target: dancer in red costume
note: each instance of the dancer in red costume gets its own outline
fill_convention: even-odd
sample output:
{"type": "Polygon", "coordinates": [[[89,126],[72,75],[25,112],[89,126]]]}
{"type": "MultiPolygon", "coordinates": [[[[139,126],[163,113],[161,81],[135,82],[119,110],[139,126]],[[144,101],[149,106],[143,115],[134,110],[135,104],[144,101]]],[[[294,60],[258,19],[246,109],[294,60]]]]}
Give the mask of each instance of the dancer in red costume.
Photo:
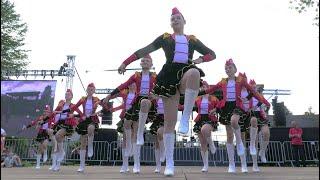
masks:
{"type": "MultiPolygon", "coordinates": [[[[53,151],[51,156],[52,158],[52,166],[48,169],[55,171],[59,171],[60,169],[60,165],[63,159],[64,159],[65,153],[63,143],[65,135],[66,136],[70,136],[73,134],[74,130],[78,123],[78,119],[74,116],[72,112],[67,112],[65,113],[57,114],[55,124],[54,123],[53,129],[55,133],[55,137],[57,141],[57,151],[53,151]]],[[[72,108],[74,105],[71,101],[73,97],[73,94],[71,89],[67,89],[66,93],[65,94],[65,100],[60,100],[54,112],[56,113],[64,110],[72,108]]],[[[78,114],[79,118],[80,117],[82,116],[82,112],[77,108],[75,110],[78,114]]]]}
{"type": "MultiPolygon", "coordinates": [[[[138,123],[137,132],[136,132],[137,138],[136,143],[133,144],[134,165],[133,172],[136,173],[140,173],[140,151],[141,147],[144,143],[144,137],[143,139],[144,129],[145,125],[148,118],[152,119],[155,114],[155,109],[154,104],[150,95],[150,93],[154,86],[156,78],[156,73],[150,72],[152,65],[152,60],[151,56],[147,54],[141,60],[140,64],[142,68],[142,72],[137,72],[129,78],[126,82],[122,84],[114,90],[111,94],[106,97],[105,101],[107,101],[114,95],[118,93],[122,90],[126,88],[133,83],[135,83],[137,88],[136,95],[137,97],[135,98],[131,108],[127,110],[126,114],[127,114],[131,117],[125,120],[124,123],[125,131],[128,131],[127,135],[130,136],[131,124],[134,128],[133,129],[135,130],[138,123]]],[[[129,153],[131,145],[128,145],[128,151],[129,153]]],[[[128,143],[130,143],[129,137],[127,137],[128,143]]]]}
{"type": "MultiPolygon", "coordinates": [[[[54,114],[53,114],[49,105],[46,105],[43,114],[39,116],[36,120],[32,121],[29,125],[23,127],[23,131],[24,130],[33,126],[37,126],[38,132],[37,136],[35,140],[39,143],[39,148],[36,157],[36,169],[40,169],[40,162],[41,156],[43,153],[43,160],[44,164],[46,162],[48,158],[47,153],[47,148],[49,140],[49,139],[53,140],[54,139],[55,140],[52,128],[54,123],[54,114]]],[[[53,141],[53,143],[53,148],[55,145],[53,141]]]]}
{"type": "Polygon", "coordinates": [[[221,110],[219,120],[220,124],[226,125],[227,137],[227,149],[229,161],[229,166],[228,173],[235,173],[236,171],[234,159],[234,155],[233,134],[236,137],[237,153],[240,156],[244,155],[245,149],[241,136],[241,132],[239,124],[240,117],[244,115],[243,102],[248,100],[250,95],[246,98],[241,98],[241,91],[244,86],[248,92],[252,94],[251,96],[256,97],[259,101],[269,107],[271,105],[266,101],[259,96],[259,95],[247,82],[246,78],[243,78],[243,76],[235,76],[237,69],[232,59],[228,59],[225,64],[225,71],[228,76],[227,78],[223,78],[219,83],[215,85],[211,85],[210,88],[206,89],[204,93],[212,93],[216,90],[219,89],[223,91],[223,99],[219,102],[219,106],[221,110]]]}
{"type": "MultiPolygon", "coordinates": [[[[212,154],[215,154],[216,150],[216,148],[212,140],[211,132],[217,129],[218,123],[217,124],[218,120],[216,113],[219,100],[213,95],[205,94],[205,95],[197,97],[195,103],[196,108],[198,114],[194,120],[195,124],[193,130],[198,136],[200,141],[201,147],[201,155],[203,162],[204,165],[201,171],[203,172],[207,172],[208,170],[208,146],[209,144],[209,149],[212,154]]],[[[207,82],[206,81],[202,81],[202,88],[208,88],[209,86],[207,82]]]]}
{"type": "Polygon", "coordinates": [[[166,58],[166,62],[159,73],[154,87],[152,93],[163,98],[164,108],[164,143],[166,151],[166,167],[164,173],[167,176],[174,176],[174,162],[173,157],[175,138],[174,130],[177,120],[177,114],[180,94],[185,94],[183,115],[180,122],[179,132],[185,134],[189,131],[189,122],[195,100],[198,95],[200,81],[200,77],[204,75],[203,71],[194,65],[197,64],[214,60],[216,57],[215,53],[204,45],[199,39],[192,35],[184,35],[184,26],[187,22],[182,14],[177,8],[173,8],[171,15],[171,26],[174,32],[173,34],[165,33],[156,38],[151,44],[137,51],[124,61],[118,69],[119,73],[122,74],[125,72],[125,68],[131,63],[143,57],[148,54],[161,48],[164,50],[166,58]],[[194,60],[193,61],[193,54],[195,50],[204,55],[194,60]]]}
{"type": "MultiPolygon", "coordinates": [[[[62,113],[75,111],[81,104],[83,108],[82,115],[80,118],[79,124],[77,125],[76,130],[77,133],[80,134],[80,140],[81,144],[80,151],[80,166],[78,170],[76,171],[81,172],[83,172],[85,167],[86,147],[88,144],[88,154],[87,152],[88,157],[92,157],[93,155],[93,148],[94,132],[99,128],[98,123],[99,125],[99,120],[97,114],[100,112],[96,112],[98,105],[104,106],[103,105],[101,101],[100,101],[98,97],[92,96],[95,92],[95,86],[92,82],[87,86],[86,93],[87,91],[87,96],[83,96],[74,106],[68,109],[62,111],[62,113]]],[[[103,107],[106,108],[108,107],[103,107]]]]}

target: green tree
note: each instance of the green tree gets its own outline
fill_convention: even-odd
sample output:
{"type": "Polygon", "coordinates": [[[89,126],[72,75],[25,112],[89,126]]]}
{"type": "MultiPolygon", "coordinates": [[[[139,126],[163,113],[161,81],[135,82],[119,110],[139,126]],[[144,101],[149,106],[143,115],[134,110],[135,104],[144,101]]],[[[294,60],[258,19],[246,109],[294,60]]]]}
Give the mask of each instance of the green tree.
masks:
{"type": "MultiPolygon", "coordinates": [[[[15,8],[14,4],[7,0],[1,0],[1,68],[2,72],[11,71],[15,71],[20,70],[27,66],[28,62],[27,61],[28,56],[27,54],[28,50],[26,50],[22,47],[26,44],[24,42],[27,29],[27,24],[22,22],[19,14],[16,13],[14,8],[15,8]]],[[[1,80],[6,78],[1,73],[1,80]]]]}
{"type": "Polygon", "coordinates": [[[300,13],[304,13],[310,11],[312,13],[314,13],[314,25],[319,26],[319,0],[291,0],[289,1],[291,5],[290,6],[291,9],[295,9],[296,11],[300,13]]]}

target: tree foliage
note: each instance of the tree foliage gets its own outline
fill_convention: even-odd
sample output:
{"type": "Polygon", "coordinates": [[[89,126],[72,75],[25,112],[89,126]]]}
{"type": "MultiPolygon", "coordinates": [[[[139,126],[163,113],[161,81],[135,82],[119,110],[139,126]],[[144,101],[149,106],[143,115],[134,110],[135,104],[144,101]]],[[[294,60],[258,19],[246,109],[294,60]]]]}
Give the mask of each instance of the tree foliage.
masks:
{"type": "MultiPolygon", "coordinates": [[[[2,71],[13,71],[20,70],[27,66],[28,62],[27,61],[28,56],[27,54],[28,50],[25,50],[24,48],[25,42],[24,44],[25,37],[27,30],[27,24],[21,21],[20,15],[15,12],[15,5],[8,0],[1,0],[1,67],[2,71]]],[[[4,78],[1,73],[1,79],[5,79],[4,78]]]]}
{"type": "Polygon", "coordinates": [[[314,25],[319,26],[319,0],[291,0],[289,1],[291,5],[290,6],[291,9],[295,9],[297,12],[302,13],[309,11],[311,11],[311,13],[314,13],[314,25]]]}

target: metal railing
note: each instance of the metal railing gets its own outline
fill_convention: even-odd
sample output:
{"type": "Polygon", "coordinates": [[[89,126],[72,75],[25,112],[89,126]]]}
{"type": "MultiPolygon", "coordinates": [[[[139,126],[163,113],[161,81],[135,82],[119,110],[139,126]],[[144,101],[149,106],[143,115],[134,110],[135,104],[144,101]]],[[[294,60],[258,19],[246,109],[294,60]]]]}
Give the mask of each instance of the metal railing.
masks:
{"type": "MultiPolygon", "coordinates": [[[[122,141],[115,141],[111,142],[103,141],[94,141],[93,145],[94,147],[94,156],[86,159],[86,162],[98,164],[107,163],[115,165],[118,162],[122,162],[122,141]]],[[[266,152],[266,156],[268,163],[280,166],[286,163],[291,163],[293,166],[294,159],[292,147],[289,141],[282,142],[278,141],[270,141],[266,152]]],[[[176,164],[182,165],[187,164],[198,165],[202,165],[202,160],[199,146],[191,145],[192,146],[186,145],[190,142],[176,142],[174,152],[174,160],[176,164]]],[[[35,160],[37,149],[37,143],[31,139],[6,139],[6,148],[10,148],[15,153],[20,156],[21,159],[26,160],[35,160]]],[[[209,163],[215,166],[218,164],[228,164],[228,157],[225,142],[218,142],[214,141],[217,148],[216,154],[212,155],[209,150],[209,163]]],[[[304,149],[306,162],[319,163],[319,141],[304,141],[304,149]]],[[[141,148],[140,162],[146,164],[155,164],[155,159],[154,155],[155,143],[151,142],[146,142],[141,148]]],[[[79,162],[79,155],[76,150],[80,144],[79,142],[64,141],[64,146],[66,154],[65,162],[79,162]]],[[[249,142],[246,142],[246,158],[248,163],[252,163],[252,158],[249,152],[249,142]]],[[[52,149],[51,143],[48,144],[48,155],[50,158],[52,149]]],[[[235,151],[235,162],[240,164],[240,159],[235,151]]],[[[129,162],[133,162],[133,158],[129,158],[129,162]]],[[[199,143],[190,143],[194,145],[199,143]]]]}

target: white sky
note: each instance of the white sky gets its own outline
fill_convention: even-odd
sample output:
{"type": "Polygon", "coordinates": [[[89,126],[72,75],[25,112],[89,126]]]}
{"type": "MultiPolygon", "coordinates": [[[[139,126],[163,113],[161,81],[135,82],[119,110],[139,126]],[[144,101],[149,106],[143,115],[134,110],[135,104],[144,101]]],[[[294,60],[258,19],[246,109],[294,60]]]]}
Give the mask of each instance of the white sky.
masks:
{"type": "MultiPolygon", "coordinates": [[[[186,19],[185,33],[195,35],[206,45],[215,51],[218,59],[199,65],[206,73],[206,80],[211,84],[218,82],[221,78],[226,76],[224,72],[224,64],[226,59],[233,58],[240,72],[246,72],[248,78],[255,78],[256,83],[264,83],[266,89],[286,89],[291,90],[291,96],[279,96],[279,101],[284,101],[289,110],[296,114],[303,114],[311,105],[314,112],[319,113],[319,33],[318,28],[312,25],[312,17],[307,14],[302,15],[297,13],[289,8],[289,0],[241,0],[226,0],[222,1],[214,0],[181,1],[173,0],[139,0],[131,1],[119,0],[115,1],[93,0],[89,1],[79,0],[12,0],[16,6],[16,11],[21,14],[22,20],[28,24],[28,31],[26,39],[26,48],[32,50],[29,54],[30,64],[28,69],[58,69],[67,60],[66,55],[76,55],[76,66],[85,85],[93,81],[97,88],[113,88],[126,80],[133,72],[127,72],[123,77],[114,72],[102,72],[101,69],[113,69],[118,67],[124,59],[131,55],[134,51],[147,45],[164,32],[172,33],[170,22],[171,9],[176,6],[182,13],[186,19]],[[85,70],[97,70],[97,73],[85,73],[85,70]]],[[[165,61],[164,53],[161,49],[151,54],[158,73],[165,61]]],[[[84,94],[79,79],[75,76],[73,85],[74,101],[78,100],[84,94]]],[[[58,100],[64,98],[65,82],[59,76],[56,94],[56,105],[58,100]]],[[[139,67],[138,61],[129,66],[129,68],[139,67]]],[[[194,58],[198,58],[199,54],[195,53],[194,58]]]]}

